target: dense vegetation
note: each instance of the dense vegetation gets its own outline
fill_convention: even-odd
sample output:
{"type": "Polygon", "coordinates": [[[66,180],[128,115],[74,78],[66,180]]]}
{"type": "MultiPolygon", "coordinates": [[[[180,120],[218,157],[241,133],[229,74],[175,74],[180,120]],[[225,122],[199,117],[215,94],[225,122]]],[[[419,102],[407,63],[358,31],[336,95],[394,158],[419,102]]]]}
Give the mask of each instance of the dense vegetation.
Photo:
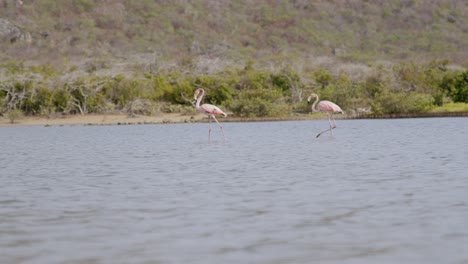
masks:
{"type": "Polygon", "coordinates": [[[191,96],[196,87],[205,87],[207,91],[206,102],[217,104],[238,116],[287,116],[311,111],[304,99],[313,90],[323,99],[335,101],[348,113],[371,112],[376,114],[414,112],[425,112],[455,103],[468,103],[468,64],[467,59],[468,33],[467,2],[462,0],[422,1],[417,0],[361,1],[243,0],[239,1],[189,0],[168,1],[146,0],[137,1],[119,0],[96,1],[92,0],[53,0],[27,1],[21,6],[14,5],[12,1],[4,0],[4,8],[0,9],[1,16],[13,22],[22,31],[13,37],[7,35],[0,39],[0,112],[6,116],[29,115],[52,115],[58,113],[98,113],[122,111],[131,115],[164,112],[192,113],[191,96]]]}
{"type": "Polygon", "coordinates": [[[322,97],[336,102],[348,112],[398,113],[409,112],[425,112],[449,102],[459,102],[468,103],[468,70],[455,71],[447,69],[447,61],[435,61],[424,65],[403,63],[389,68],[379,65],[371,68],[372,73],[363,79],[355,79],[344,72],[336,76],[321,68],[311,72],[307,77],[313,85],[307,86],[298,74],[289,68],[273,71],[254,69],[250,63],[242,68],[223,71],[216,74],[184,75],[176,72],[140,73],[128,77],[122,74],[110,76],[102,76],[90,74],[86,76],[75,76],[69,73],[57,72],[46,66],[36,66],[26,67],[21,64],[4,65],[10,77],[0,83],[0,108],[5,112],[18,109],[29,115],[49,115],[55,113],[99,113],[113,111],[126,111],[129,115],[138,114],[154,114],[158,112],[192,112],[190,100],[194,87],[206,87],[207,95],[206,101],[225,107],[238,116],[286,116],[295,112],[302,113],[309,111],[303,98],[313,91],[319,93],[322,97]]]}

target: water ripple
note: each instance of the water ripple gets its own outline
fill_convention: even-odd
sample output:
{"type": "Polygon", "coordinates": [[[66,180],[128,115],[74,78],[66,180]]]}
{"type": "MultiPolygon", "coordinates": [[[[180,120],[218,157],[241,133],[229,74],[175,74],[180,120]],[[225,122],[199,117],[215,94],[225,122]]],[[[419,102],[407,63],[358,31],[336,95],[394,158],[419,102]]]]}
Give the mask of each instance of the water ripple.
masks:
{"type": "Polygon", "coordinates": [[[216,133],[211,144],[207,142],[206,124],[88,127],[3,127],[0,139],[3,143],[1,153],[0,224],[0,263],[301,263],[463,263],[468,257],[464,245],[468,244],[467,223],[468,181],[466,177],[468,152],[463,146],[468,140],[466,118],[404,120],[342,120],[334,136],[324,135],[316,140],[315,134],[323,128],[323,121],[247,123],[226,123],[225,128],[228,139],[225,143],[216,133]]]}

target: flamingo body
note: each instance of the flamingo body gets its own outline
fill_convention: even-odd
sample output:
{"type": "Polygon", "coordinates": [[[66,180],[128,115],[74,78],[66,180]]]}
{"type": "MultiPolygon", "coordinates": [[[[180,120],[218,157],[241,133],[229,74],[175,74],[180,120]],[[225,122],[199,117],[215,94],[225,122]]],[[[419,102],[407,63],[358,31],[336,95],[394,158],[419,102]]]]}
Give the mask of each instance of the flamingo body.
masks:
{"type": "Polygon", "coordinates": [[[329,125],[330,123],[329,129],[325,130],[321,132],[316,136],[317,138],[322,134],[327,131],[331,131],[330,132],[332,136],[333,134],[332,130],[337,127],[335,121],[333,117],[333,113],[344,113],[342,109],[336,104],[330,101],[324,100],[319,102],[319,98],[317,94],[313,93],[307,98],[308,102],[310,102],[312,98],[316,98],[316,99],[312,106],[312,112],[326,112],[328,115],[329,125]],[[317,105],[318,109],[316,107],[317,105]]]}
{"type": "Polygon", "coordinates": [[[331,113],[340,112],[338,113],[343,113],[343,111],[339,106],[332,102],[331,101],[323,100],[318,103],[318,107],[319,111],[324,112],[331,113]]]}
{"type": "Polygon", "coordinates": [[[205,93],[204,89],[200,88],[195,91],[194,96],[196,100],[196,102],[195,106],[198,111],[209,116],[209,140],[210,142],[211,134],[211,119],[213,118],[219,126],[221,131],[223,135],[225,141],[225,137],[223,127],[218,121],[216,118],[217,115],[221,115],[225,117],[228,115],[218,107],[214,105],[210,104],[204,104],[200,105],[200,103],[205,94],[205,93]],[[200,92],[202,94],[199,96],[200,92]]]}
{"type": "Polygon", "coordinates": [[[204,104],[200,106],[199,105],[198,111],[205,114],[210,115],[215,115],[213,116],[220,115],[221,115],[225,117],[228,115],[224,112],[218,107],[214,105],[208,104],[204,104]]]}

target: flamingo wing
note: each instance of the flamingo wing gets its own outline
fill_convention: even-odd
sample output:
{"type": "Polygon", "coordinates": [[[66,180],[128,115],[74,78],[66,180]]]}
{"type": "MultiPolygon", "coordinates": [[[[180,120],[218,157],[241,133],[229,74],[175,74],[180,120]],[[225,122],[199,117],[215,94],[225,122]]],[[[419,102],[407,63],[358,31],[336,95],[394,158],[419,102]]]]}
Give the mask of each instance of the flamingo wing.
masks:
{"type": "Polygon", "coordinates": [[[208,104],[204,104],[200,106],[200,110],[204,113],[210,115],[220,115],[227,116],[227,114],[223,112],[220,108],[214,105],[208,104]]]}
{"type": "Polygon", "coordinates": [[[318,105],[319,110],[325,112],[332,113],[336,112],[340,112],[342,113],[343,111],[339,106],[332,102],[324,100],[325,101],[320,101],[318,105]]]}

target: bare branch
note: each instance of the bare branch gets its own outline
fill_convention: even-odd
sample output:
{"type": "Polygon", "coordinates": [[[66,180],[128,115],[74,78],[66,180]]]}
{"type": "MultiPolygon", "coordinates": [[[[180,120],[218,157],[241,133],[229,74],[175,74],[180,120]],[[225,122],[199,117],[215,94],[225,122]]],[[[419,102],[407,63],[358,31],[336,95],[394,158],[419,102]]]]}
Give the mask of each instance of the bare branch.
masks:
{"type": "Polygon", "coordinates": [[[191,100],[185,97],[183,93],[181,91],[181,95],[182,99],[183,99],[188,102],[192,104],[192,106],[196,107],[195,106],[195,102],[197,102],[195,100],[191,100]]]}
{"type": "Polygon", "coordinates": [[[300,82],[298,85],[298,82],[292,79],[288,74],[284,73],[283,75],[287,78],[290,84],[290,88],[292,93],[292,97],[294,101],[298,102],[302,102],[303,98],[302,97],[303,90],[300,86],[300,82]]]}
{"type": "Polygon", "coordinates": [[[5,91],[6,95],[3,100],[4,100],[5,106],[5,111],[8,111],[12,109],[16,109],[23,99],[25,99],[27,95],[26,86],[26,82],[29,81],[25,78],[20,78],[13,80],[13,79],[5,81],[1,83],[0,84],[0,90],[5,91]],[[21,90],[18,89],[18,85],[22,85],[21,90]]]}

